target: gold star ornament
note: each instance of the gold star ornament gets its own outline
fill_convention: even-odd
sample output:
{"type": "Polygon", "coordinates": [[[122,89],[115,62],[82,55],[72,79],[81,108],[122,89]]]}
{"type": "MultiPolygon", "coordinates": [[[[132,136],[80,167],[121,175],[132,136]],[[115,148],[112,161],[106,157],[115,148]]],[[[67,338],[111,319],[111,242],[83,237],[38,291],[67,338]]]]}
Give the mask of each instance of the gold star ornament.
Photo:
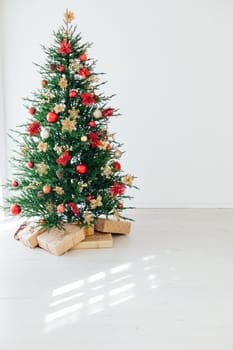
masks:
{"type": "Polygon", "coordinates": [[[54,189],[55,192],[59,195],[65,194],[64,193],[64,191],[62,187],[56,186],[54,189]]]}
{"type": "Polygon", "coordinates": [[[45,143],[41,141],[41,143],[40,141],[37,147],[38,151],[41,152],[46,152],[48,148],[48,143],[45,143]]]}
{"type": "Polygon", "coordinates": [[[75,18],[74,13],[70,11],[67,10],[64,15],[64,19],[66,23],[71,23],[75,18]]]}
{"type": "Polygon", "coordinates": [[[69,113],[69,117],[74,119],[79,118],[80,118],[79,110],[78,110],[73,107],[72,109],[68,111],[69,113]]]}
{"type": "Polygon", "coordinates": [[[102,198],[99,194],[96,199],[93,199],[89,202],[91,202],[91,208],[94,209],[97,207],[99,207],[103,205],[102,200],[102,198]]]}
{"type": "Polygon", "coordinates": [[[54,110],[56,113],[60,113],[64,111],[65,107],[64,104],[60,103],[61,104],[56,104],[54,108],[54,110]]]}
{"type": "Polygon", "coordinates": [[[128,175],[124,176],[122,180],[125,185],[127,185],[132,186],[133,182],[135,178],[135,177],[131,175],[128,175]]]}
{"type": "Polygon", "coordinates": [[[90,224],[93,220],[93,216],[91,212],[87,212],[83,215],[84,223],[90,224]]]}
{"type": "Polygon", "coordinates": [[[105,167],[101,168],[102,172],[101,175],[107,177],[105,178],[110,178],[112,174],[112,169],[109,165],[105,165],[105,167]]]}
{"type": "Polygon", "coordinates": [[[66,118],[65,119],[61,121],[62,127],[62,133],[67,132],[65,131],[71,132],[75,129],[77,124],[76,120],[72,120],[72,119],[68,117],[66,118]]]}
{"type": "Polygon", "coordinates": [[[49,167],[42,162],[42,163],[37,164],[36,167],[36,171],[39,175],[40,176],[46,175],[48,172],[49,167]]]}
{"type": "Polygon", "coordinates": [[[61,89],[65,89],[68,85],[68,81],[64,78],[61,78],[58,85],[59,85],[61,89]]]}
{"type": "Polygon", "coordinates": [[[59,154],[61,154],[63,152],[62,147],[57,144],[56,143],[53,149],[55,151],[59,154]]]}

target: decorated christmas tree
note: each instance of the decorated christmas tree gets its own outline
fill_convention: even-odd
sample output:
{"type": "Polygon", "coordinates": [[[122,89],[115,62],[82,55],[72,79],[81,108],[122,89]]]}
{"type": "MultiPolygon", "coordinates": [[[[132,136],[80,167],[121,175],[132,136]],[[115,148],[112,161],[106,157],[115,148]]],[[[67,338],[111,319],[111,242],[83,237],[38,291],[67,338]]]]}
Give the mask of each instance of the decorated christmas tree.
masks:
{"type": "Polygon", "coordinates": [[[25,99],[25,106],[28,110],[29,116],[26,124],[18,126],[17,130],[12,130],[12,137],[17,144],[16,155],[11,159],[15,170],[13,181],[8,181],[6,186],[11,192],[6,200],[8,204],[5,208],[13,215],[21,215],[27,218],[34,217],[38,218],[38,224],[48,229],[55,226],[61,228],[64,223],[78,223],[87,227],[93,224],[96,219],[101,216],[108,217],[113,216],[118,220],[125,219],[124,210],[130,207],[124,207],[123,200],[132,198],[126,194],[126,189],[133,187],[134,176],[124,173],[121,168],[120,160],[123,152],[119,149],[122,145],[116,141],[114,134],[109,133],[108,126],[110,119],[120,115],[118,109],[114,109],[109,103],[113,96],[107,97],[100,92],[101,86],[105,83],[100,80],[101,74],[94,72],[95,61],[88,56],[89,43],[82,43],[81,33],[77,33],[77,26],[70,24],[74,19],[74,14],[67,10],[64,16],[64,24],[54,35],[54,43],[50,48],[42,47],[46,56],[45,65],[36,65],[41,75],[41,87],[29,98],[25,99]]]}

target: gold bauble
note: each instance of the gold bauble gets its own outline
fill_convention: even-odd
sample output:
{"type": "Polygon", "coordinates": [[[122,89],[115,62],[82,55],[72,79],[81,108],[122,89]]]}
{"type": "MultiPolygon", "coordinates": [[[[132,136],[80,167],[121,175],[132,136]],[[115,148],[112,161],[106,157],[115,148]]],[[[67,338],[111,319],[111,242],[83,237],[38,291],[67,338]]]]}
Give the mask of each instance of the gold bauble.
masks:
{"type": "Polygon", "coordinates": [[[93,114],[94,118],[98,119],[101,118],[102,118],[102,114],[101,110],[97,109],[96,109],[93,114]]]}
{"type": "Polygon", "coordinates": [[[87,136],[83,135],[81,138],[82,143],[83,142],[87,142],[88,139],[87,136]]]}
{"type": "Polygon", "coordinates": [[[114,154],[115,158],[119,159],[122,155],[122,152],[120,150],[116,150],[114,154]]]}

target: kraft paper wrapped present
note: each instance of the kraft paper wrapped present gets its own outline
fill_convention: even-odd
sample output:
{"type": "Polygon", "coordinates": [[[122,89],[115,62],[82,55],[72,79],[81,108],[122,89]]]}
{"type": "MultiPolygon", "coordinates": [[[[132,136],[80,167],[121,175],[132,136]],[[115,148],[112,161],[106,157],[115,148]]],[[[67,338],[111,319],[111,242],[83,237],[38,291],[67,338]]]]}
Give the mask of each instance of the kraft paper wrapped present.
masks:
{"type": "Polygon", "coordinates": [[[94,225],[89,226],[91,227],[85,228],[84,229],[84,233],[86,237],[89,236],[94,235],[94,225]]]}
{"type": "Polygon", "coordinates": [[[108,248],[112,248],[113,243],[112,236],[112,235],[108,233],[109,234],[103,233],[105,234],[97,233],[96,232],[92,235],[88,236],[82,241],[78,244],[76,245],[71,249],[89,249],[108,248]]]}
{"type": "Polygon", "coordinates": [[[38,246],[38,236],[44,232],[46,230],[44,229],[39,229],[36,222],[34,221],[27,221],[23,223],[16,232],[14,238],[20,240],[26,246],[32,248],[36,248],[34,247],[38,246]]]}
{"type": "Polygon", "coordinates": [[[39,246],[44,249],[58,256],[63,254],[69,250],[80,242],[85,239],[84,229],[79,226],[75,224],[69,224],[65,223],[63,231],[56,228],[52,228],[51,230],[41,234],[38,238],[39,246]]]}
{"type": "Polygon", "coordinates": [[[131,225],[131,223],[127,221],[123,221],[111,220],[102,218],[98,218],[95,223],[95,229],[96,231],[109,233],[116,234],[126,234],[130,233],[131,225]]]}

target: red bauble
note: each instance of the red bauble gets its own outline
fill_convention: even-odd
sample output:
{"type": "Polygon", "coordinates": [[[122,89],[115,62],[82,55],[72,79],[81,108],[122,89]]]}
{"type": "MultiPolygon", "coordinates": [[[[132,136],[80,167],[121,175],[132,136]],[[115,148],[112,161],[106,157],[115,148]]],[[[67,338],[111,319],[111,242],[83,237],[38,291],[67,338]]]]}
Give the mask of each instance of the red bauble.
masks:
{"type": "Polygon", "coordinates": [[[19,184],[15,179],[12,183],[13,188],[14,187],[18,187],[19,184]]]}
{"type": "Polygon", "coordinates": [[[42,80],[41,82],[41,86],[44,87],[49,83],[45,80],[42,80]]]}
{"type": "Polygon", "coordinates": [[[75,90],[70,90],[69,95],[70,98],[76,98],[78,95],[77,91],[75,90]]]}
{"type": "Polygon", "coordinates": [[[29,161],[27,165],[28,167],[29,168],[33,168],[34,166],[34,164],[31,160],[30,163],[29,161]]]}
{"type": "Polygon", "coordinates": [[[46,220],[44,219],[40,219],[39,221],[40,225],[44,225],[46,222],[46,220]]]}
{"type": "Polygon", "coordinates": [[[65,69],[65,66],[63,65],[61,65],[57,67],[57,70],[61,73],[63,73],[65,69]]]}
{"type": "Polygon", "coordinates": [[[90,127],[95,127],[96,126],[96,122],[94,121],[90,121],[89,124],[90,127]]]}
{"type": "Polygon", "coordinates": [[[47,194],[51,193],[52,188],[50,187],[52,186],[46,185],[44,186],[43,187],[43,191],[46,195],[47,194]]]}
{"type": "Polygon", "coordinates": [[[94,197],[92,195],[88,195],[87,198],[88,201],[91,201],[94,197]]]}
{"type": "Polygon", "coordinates": [[[85,62],[87,59],[87,55],[86,54],[82,54],[82,56],[81,54],[79,58],[81,62],[85,62]]]}
{"type": "Polygon", "coordinates": [[[122,170],[121,169],[121,164],[118,162],[113,162],[112,166],[113,166],[116,171],[122,170]]]}
{"type": "Polygon", "coordinates": [[[55,123],[58,119],[58,114],[54,112],[49,112],[47,115],[47,121],[50,123],[55,123]]]}
{"type": "Polygon", "coordinates": [[[78,166],[77,164],[76,171],[80,174],[86,174],[87,172],[87,166],[84,164],[79,164],[78,166]]]}
{"type": "Polygon", "coordinates": [[[112,147],[109,143],[107,146],[107,150],[109,151],[112,150],[112,147]]]}
{"type": "Polygon", "coordinates": [[[34,115],[36,113],[36,109],[32,107],[30,108],[29,108],[28,112],[32,115],[34,115]]]}
{"type": "Polygon", "coordinates": [[[17,204],[15,204],[11,206],[10,210],[11,214],[15,215],[19,215],[21,211],[21,207],[17,204]]]}
{"type": "Polygon", "coordinates": [[[119,203],[117,207],[119,209],[123,209],[124,207],[123,203],[119,203]]]}
{"type": "Polygon", "coordinates": [[[62,213],[64,213],[65,209],[65,207],[63,203],[61,205],[60,203],[57,207],[57,212],[62,213]]]}

